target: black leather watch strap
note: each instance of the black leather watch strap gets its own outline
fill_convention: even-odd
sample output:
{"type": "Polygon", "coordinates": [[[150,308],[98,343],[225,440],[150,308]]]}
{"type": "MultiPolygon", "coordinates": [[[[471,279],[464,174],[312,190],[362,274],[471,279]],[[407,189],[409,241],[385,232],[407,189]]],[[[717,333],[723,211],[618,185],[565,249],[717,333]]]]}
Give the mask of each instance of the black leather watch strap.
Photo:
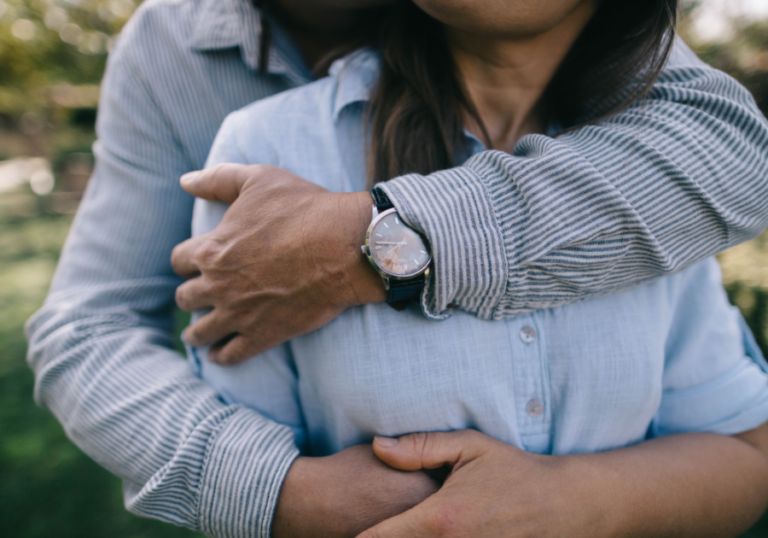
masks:
{"type": "Polygon", "coordinates": [[[374,204],[379,212],[380,213],[394,207],[385,192],[378,188],[374,188],[370,191],[373,199],[374,204]]]}
{"type": "Polygon", "coordinates": [[[390,285],[387,294],[387,302],[391,303],[396,302],[405,301],[418,300],[425,284],[425,278],[423,274],[415,278],[404,281],[400,281],[390,280],[390,285]]]}
{"type": "Polygon", "coordinates": [[[392,307],[399,311],[403,310],[413,301],[419,301],[421,293],[424,288],[425,282],[425,277],[423,274],[413,279],[405,281],[400,281],[390,280],[389,290],[387,292],[387,297],[386,302],[392,307]]]}

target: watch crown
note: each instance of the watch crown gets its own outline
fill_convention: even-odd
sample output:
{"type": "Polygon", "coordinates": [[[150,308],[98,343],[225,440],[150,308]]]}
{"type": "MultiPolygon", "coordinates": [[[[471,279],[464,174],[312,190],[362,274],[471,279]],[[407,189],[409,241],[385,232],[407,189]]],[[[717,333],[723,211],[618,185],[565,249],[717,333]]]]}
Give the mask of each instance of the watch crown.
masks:
{"type": "Polygon", "coordinates": [[[364,255],[368,255],[369,252],[367,246],[365,245],[361,245],[361,250],[364,255]]]}

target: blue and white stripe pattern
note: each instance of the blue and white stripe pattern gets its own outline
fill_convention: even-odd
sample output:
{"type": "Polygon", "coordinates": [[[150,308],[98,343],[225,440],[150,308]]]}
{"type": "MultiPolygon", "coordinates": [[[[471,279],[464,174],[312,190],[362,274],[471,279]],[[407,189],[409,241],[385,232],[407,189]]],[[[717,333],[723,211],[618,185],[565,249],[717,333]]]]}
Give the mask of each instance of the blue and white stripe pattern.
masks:
{"type": "Polygon", "coordinates": [[[685,46],[679,46],[648,98],[615,117],[555,138],[537,135],[523,138],[512,155],[501,152],[483,152],[460,168],[425,177],[410,175],[381,184],[405,220],[428,237],[434,252],[436,276],[422,306],[427,315],[442,318],[452,302],[484,319],[499,319],[625,289],[677,271],[691,263],[750,239],[766,226],[768,171],[768,124],[747,92],[733,79],[705,66],[685,46]]]}
{"type": "MultiPolygon", "coordinates": [[[[172,344],[174,288],[180,283],[169,263],[171,249],[189,236],[193,201],[178,185],[179,175],[201,167],[225,115],[263,97],[311,81],[311,75],[291,42],[276,27],[267,75],[257,72],[259,15],[248,0],[150,0],[144,3],[124,30],[108,63],[98,120],[97,166],[66,246],[46,304],[28,324],[29,362],[37,375],[36,400],[57,415],[71,438],[90,456],[125,481],[126,506],[136,513],[199,529],[213,536],[267,536],[281,482],[297,453],[290,429],[244,407],[224,404],[215,392],[193,375],[172,344]]],[[[642,111],[636,107],[600,125],[558,138],[530,137],[513,157],[492,152],[477,156],[461,170],[393,180],[385,186],[398,209],[428,236],[436,250],[437,277],[424,299],[433,318],[443,315],[451,302],[488,319],[569,301],[610,289],[626,288],[663,271],[675,270],[760,232],[768,223],[767,126],[747,92],[725,75],[689,59],[688,66],[669,68],[642,111]],[[580,208],[569,195],[589,201],[580,208]]]]}

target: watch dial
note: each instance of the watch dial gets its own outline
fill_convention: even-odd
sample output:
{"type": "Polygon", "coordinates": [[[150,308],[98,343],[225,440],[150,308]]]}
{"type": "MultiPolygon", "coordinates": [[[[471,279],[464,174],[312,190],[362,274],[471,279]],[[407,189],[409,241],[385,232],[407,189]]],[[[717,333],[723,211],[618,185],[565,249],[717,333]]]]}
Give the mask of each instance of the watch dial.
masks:
{"type": "Polygon", "coordinates": [[[369,243],[371,255],[382,270],[395,276],[407,276],[419,273],[429,262],[430,256],[419,234],[402,222],[397,213],[393,212],[378,222],[371,232],[369,243]]]}

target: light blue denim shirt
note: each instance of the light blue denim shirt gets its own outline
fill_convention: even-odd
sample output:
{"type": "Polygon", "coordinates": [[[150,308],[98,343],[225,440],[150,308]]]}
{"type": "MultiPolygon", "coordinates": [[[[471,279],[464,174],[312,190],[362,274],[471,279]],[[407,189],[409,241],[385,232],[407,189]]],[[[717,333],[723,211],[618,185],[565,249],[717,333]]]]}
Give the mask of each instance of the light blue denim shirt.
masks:
{"type": "MultiPolygon", "coordinates": [[[[728,304],[715,259],[708,259],[678,274],[620,294],[526,314],[503,321],[485,321],[459,311],[441,323],[425,319],[417,305],[401,313],[382,303],[348,309],[329,325],[235,367],[221,367],[205,361],[206,348],[190,350],[192,369],[231,403],[239,402],[292,429],[304,453],[322,456],[371,439],[375,435],[396,436],[411,432],[474,428],[507,443],[538,453],[555,454],[594,452],[626,446],[654,436],[697,431],[735,434],[755,427],[768,420],[768,382],[763,361],[742,328],[737,310],[728,304]]],[[[229,162],[277,165],[333,191],[359,191],[365,189],[364,105],[377,76],[377,55],[364,51],[335,64],[331,77],[251,105],[227,117],[214,143],[207,165],[229,162]]],[[[197,200],[193,220],[193,236],[210,231],[219,223],[227,205],[197,200]]],[[[484,150],[478,139],[470,138],[474,153],[484,150]]]]}

